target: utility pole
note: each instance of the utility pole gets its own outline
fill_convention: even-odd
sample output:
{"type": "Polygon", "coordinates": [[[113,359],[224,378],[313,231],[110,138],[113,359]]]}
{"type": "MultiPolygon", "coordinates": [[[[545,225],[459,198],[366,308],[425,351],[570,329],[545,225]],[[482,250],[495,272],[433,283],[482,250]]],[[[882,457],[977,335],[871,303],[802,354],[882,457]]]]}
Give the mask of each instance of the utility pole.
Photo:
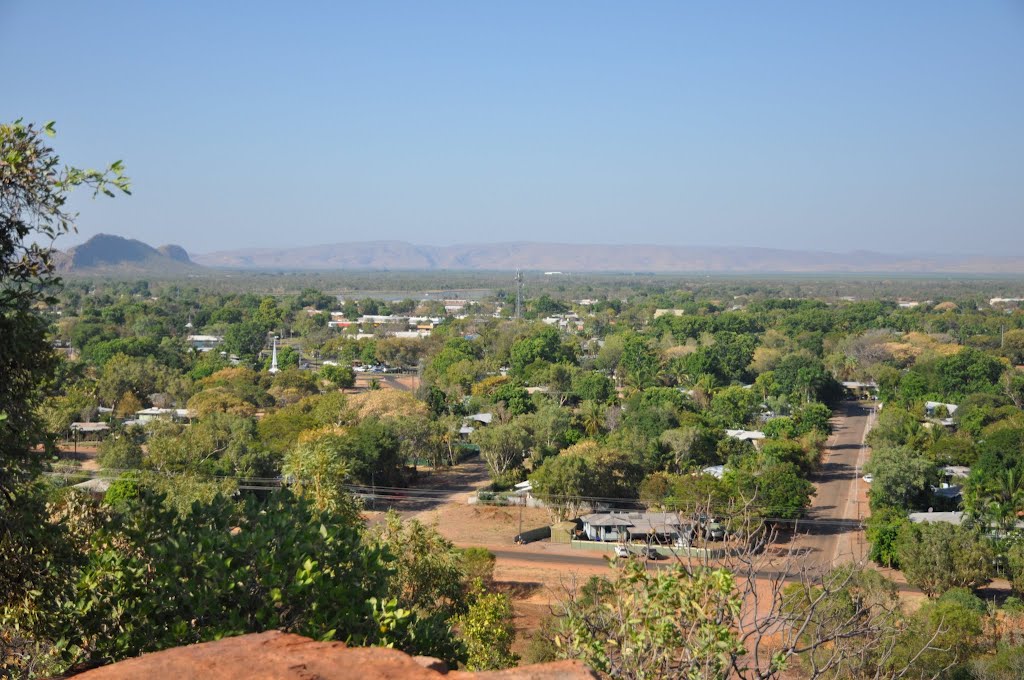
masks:
{"type": "Polygon", "coordinates": [[[515,318],[522,318],[522,271],[516,268],[515,273],[515,318]]]}
{"type": "Polygon", "coordinates": [[[525,495],[520,497],[519,520],[519,530],[517,536],[522,541],[523,521],[523,509],[526,503],[526,499],[525,495]]]}

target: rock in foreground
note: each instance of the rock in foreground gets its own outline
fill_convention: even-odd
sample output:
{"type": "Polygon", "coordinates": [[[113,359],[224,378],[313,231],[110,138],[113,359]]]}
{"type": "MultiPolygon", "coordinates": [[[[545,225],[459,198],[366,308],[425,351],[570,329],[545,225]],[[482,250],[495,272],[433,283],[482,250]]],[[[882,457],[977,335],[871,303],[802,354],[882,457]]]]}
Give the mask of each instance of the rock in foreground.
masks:
{"type": "Polygon", "coordinates": [[[199,678],[210,680],[345,680],[353,679],[378,680],[388,679],[433,680],[438,678],[496,680],[591,680],[597,677],[581,663],[565,661],[492,672],[445,672],[433,669],[442,666],[435,660],[422,657],[412,657],[399,651],[383,648],[350,648],[339,642],[318,642],[301,636],[273,631],[248,635],[152,653],[88,671],[75,677],[82,680],[133,680],[137,678],[176,680],[199,678]]]}

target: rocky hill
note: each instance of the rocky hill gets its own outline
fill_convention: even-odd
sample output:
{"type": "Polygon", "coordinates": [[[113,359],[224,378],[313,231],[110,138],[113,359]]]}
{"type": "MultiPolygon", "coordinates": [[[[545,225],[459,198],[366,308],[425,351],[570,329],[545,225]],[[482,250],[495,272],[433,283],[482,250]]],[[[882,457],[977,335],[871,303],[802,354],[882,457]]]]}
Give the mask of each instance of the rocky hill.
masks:
{"type": "Polygon", "coordinates": [[[56,259],[59,270],[67,274],[119,274],[178,275],[197,271],[202,268],[193,262],[182,247],[175,245],[166,245],[154,248],[140,241],[107,234],[98,234],[84,243],[57,255],[56,259]]]}
{"type": "Polygon", "coordinates": [[[330,244],[308,247],[268,249],[242,249],[195,255],[194,262],[215,267],[294,270],[368,269],[373,270],[531,270],[571,272],[696,272],[751,273],[785,272],[796,273],[949,273],[1024,274],[1024,257],[922,256],[900,256],[864,251],[843,253],[746,247],[693,247],[681,246],[567,244],[524,242],[443,246],[425,246],[393,241],[330,244]]]}

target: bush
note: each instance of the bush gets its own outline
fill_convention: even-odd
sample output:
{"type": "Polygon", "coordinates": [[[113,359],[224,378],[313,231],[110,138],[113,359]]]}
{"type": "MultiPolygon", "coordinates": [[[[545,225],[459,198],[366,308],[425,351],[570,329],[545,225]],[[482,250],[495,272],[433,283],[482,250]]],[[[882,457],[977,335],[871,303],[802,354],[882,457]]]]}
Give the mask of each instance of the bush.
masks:
{"type": "Polygon", "coordinates": [[[941,523],[907,523],[899,530],[896,552],[899,563],[908,581],[930,596],[936,595],[957,587],[975,587],[987,582],[993,570],[993,552],[990,545],[977,529],[941,523]]]}
{"type": "Polygon", "coordinates": [[[948,604],[954,606],[959,610],[972,611],[978,614],[983,615],[987,613],[987,607],[984,601],[983,601],[968,588],[959,587],[948,590],[939,597],[937,602],[943,604],[948,604]]]}
{"type": "Polygon", "coordinates": [[[867,522],[866,537],[870,544],[869,559],[877,564],[891,568],[899,568],[899,562],[897,553],[898,539],[902,526],[908,522],[902,511],[890,508],[884,508],[871,514],[867,522]]]}
{"type": "Polygon", "coordinates": [[[127,510],[101,526],[91,537],[89,559],[68,582],[68,597],[57,601],[42,617],[36,612],[22,622],[36,638],[66,640],[67,662],[108,663],[146,652],[251,632],[280,629],[319,639],[344,639],[353,644],[395,646],[412,653],[444,656],[449,661],[456,661],[451,633],[386,599],[390,558],[377,546],[364,544],[358,516],[316,512],[308,501],[282,490],[263,503],[251,500],[241,505],[221,496],[208,503],[195,503],[187,517],[165,508],[162,497],[144,491],[136,500],[126,500],[127,510]]]}
{"type": "Polygon", "coordinates": [[[1024,615],[1024,600],[1021,599],[1015,596],[1010,596],[1003,602],[1003,610],[1008,614],[1012,616],[1019,616],[1024,615]]]}
{"type": "Polygon", "coordinates": [[[131,471],[124,474],[112,483],[104,496],[104,503],[114,508],[122,508],[128,503],[139,498],[141,492],[141,488],[139,484],[138,472],[131,471]]]}
{"type": "Polygon", "coordinates": [[[488,549],[481,547],[470,547],[462,550],[462,567],[466,578],[470,583],[478,579],[486,586],[492,582],[496,556],[488,549]]]}
{"type": "Polygon", "coordinates": [[[513,623],[514,613],[511,602],[507,595],[499,593],[486,593],[478,591],[466,614],[458,618],[459,635],[466,647],[468,657],[466,667],[472,671],[497,670],[513,666],[519,658],[511,652],[511,646],[515,638],[515,631],[513,623]]]}

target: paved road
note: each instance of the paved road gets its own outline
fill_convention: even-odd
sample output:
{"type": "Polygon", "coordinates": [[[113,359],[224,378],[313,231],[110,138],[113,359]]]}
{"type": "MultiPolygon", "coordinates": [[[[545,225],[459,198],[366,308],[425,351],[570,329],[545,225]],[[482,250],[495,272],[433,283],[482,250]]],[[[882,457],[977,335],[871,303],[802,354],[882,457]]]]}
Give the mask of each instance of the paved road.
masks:
{"type": "Polygon", "coordinates": [[[813,477],[817,491],[808,516],[810,520],[801,530],[807,530],[807,535],[799,539],[799,545],[809,550],[809,555],[821,567],[863,558],[863,542],[859,525],[867,510],[858,503],[858,488],[865,483],[860,478],[867,453],[864,440],[871,415],[871,404],[851,401],[841,404],[832,420],[833,433],[829,440],[821,471],[813,477]]]}
{"type": "MultiPolygon", "coordinates": [[[[490,549],[497,559],[502,561],[526,563],[533,565],[571,570],[572,567],[586,567],[605,566],[610,558],[609,554],[581,551],[574,554],[567,554],[563,552],[539,552],[526,547],[507,549],[492,547],[490,549]]],[[[672,565],[673,560],[646,562],[647,569],[657,569],[672,565]]],[[[781,572],[769,569],[764,569],[756,572],[758,578],[776,578],[781,572]]],[[[896,582],[896,588],[901,592],[921,593],[919,589],[902,582],[896,582]]],[[[788,582],[800,582],[800,577],[795,575],[784,580],[788,582]]]]}

